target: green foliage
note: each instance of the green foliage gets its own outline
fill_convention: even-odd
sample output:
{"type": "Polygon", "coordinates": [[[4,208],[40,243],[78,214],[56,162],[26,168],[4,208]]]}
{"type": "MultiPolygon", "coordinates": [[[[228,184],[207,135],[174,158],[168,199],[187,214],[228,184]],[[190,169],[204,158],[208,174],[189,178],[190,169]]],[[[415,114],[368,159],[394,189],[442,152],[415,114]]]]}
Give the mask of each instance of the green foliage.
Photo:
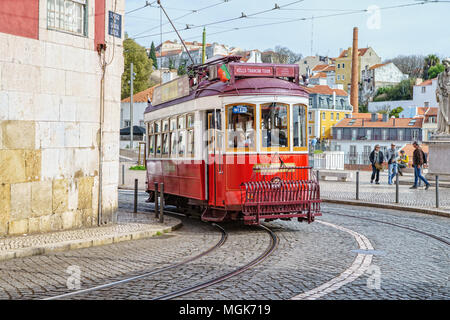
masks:
{"type": "Polygon", "coordinates": [[[408,100],[412,100],[413,88],[415,81],[414,77],[410,79],[406,79],[394,86],[390,87],[379,88],[373,100],[374,101],[389,101],[408,100]]]}
{"type": "Polygon", "coordinates": [[[430,77],[429,73],[429,69],[432,67],[437,65],[440,64],[440,59],[434,54],[430,54],[424,59],[423,74],[423,79],[430,79],[433,77],[430,77]]]}
{"type": "Polygon", "coordinates": [[[152,60],[148,58],[145,48],[136,43],[133,39],[127,38],[123,41],[124,53],[124,72],[122,75],[122,82],[121,95],[122,99],[126,98],[130,96],[130,65],[133,61],[134,67],[135,78],[133,84],[133,94],[144,90],[149,87],[149,78],[152,71],[152,60]]]}
{"type": "Polygon", "coordinates": [[[169,58],[169,63],[168,67],[170,71],[171,70],[175,69],[174,62],[172,58],[169,58]]]}
{"type": "Polygon", "coordinates": [[[314,150],[314,154],[321,154],[324,152],[321,150],[314,150]]]}
{"type": "Polygon", "coordinates": [[[152,40],[150,52],[149,54],[149,58],[152,60],[153,64],[153,67],[156,69],[158,69],[158,67],[156,55],[156,51],[155,46],[153,41],[152,40]]]}
{"type": "Polygon", "coordinates": [[[399,118],[400,113],[404,110],[402,107],[398,107],[396,108],[395,108],[389,112],[389,117],[395,116],[393,117],[398,118],[399,118]]]}
{"type": "Polygon", "coordinates": [[[143,165],[135,165],[137,166],[133,166],[128,169],[130,170],[146,170],[146,167],[143,165]]]}
{"type": "Polygon", "coordinates": [[[368,110],[368,104],[364,105],[359,105],[358,109],[359,113],[366,113],[370,112],[368,110]]]}
{"type": "Polygon", "coordinates": [[[428,73],[428,79],[432,79],[437,77],[437,75],[445,70],[445,68],[443,64],[438,63],[438,64],[429,68],[428,73]]]}
{"type": "Polygon", "coordinates": [[[178,68],[177,73],[180,76],[185,75],[187,73],[186,66],[186,60],[182,61],[184,62],[180,62],[180,64],[178,68]]]}

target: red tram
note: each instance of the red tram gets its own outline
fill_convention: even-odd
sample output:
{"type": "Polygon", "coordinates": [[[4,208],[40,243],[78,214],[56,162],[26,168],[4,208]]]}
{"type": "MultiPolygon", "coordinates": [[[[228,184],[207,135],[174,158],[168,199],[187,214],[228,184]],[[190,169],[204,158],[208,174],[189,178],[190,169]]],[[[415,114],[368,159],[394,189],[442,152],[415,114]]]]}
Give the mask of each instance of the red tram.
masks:
{"type": "Polygon", "coordinates": [[[145,120],[147,127],[147,192],[154,201],[155,183],[164,183],[165,203],[177,206],[190,213],[197,212],[206,221],[240,220],[247,224],[258,224],[261,219],[287,219],[296,218],[312,222],[316,216],[320,216],[320,193],[318,181],[308,165],[307,119],[309,98],[305,89],[299,85],[299,65],[255,64],[239,62],[240,57],[226,57],[204,64],[191,67],[187,75],[155,88],[152,102],[145,111],[145,120]]]}

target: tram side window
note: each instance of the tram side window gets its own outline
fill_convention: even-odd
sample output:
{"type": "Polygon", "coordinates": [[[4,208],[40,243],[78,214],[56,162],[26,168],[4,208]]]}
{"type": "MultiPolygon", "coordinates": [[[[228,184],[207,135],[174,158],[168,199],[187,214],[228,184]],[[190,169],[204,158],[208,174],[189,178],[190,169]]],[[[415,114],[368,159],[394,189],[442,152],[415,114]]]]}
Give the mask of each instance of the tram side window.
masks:
{"type": "Polygon", "coordinates": [[[186,125],[186,116],[184,115],[178,117],[178,140],[177,144],[178,148],[178,156],[180,157],[184,157],[186,152],[186,129],[185,131],[186,125]]]}
{"type": "Polygon", "coordinates": [[[155,124],[151,123],[149,124],[148,125],[149,140],[148,145],[149,143],[148,152],[148,156],[154,156],[155,148],[155,141],[154,130],[154,125],[155,124]]]}
{"type": "Polygon", "coordinates": [[[293,108],[293,114],[294,138],[293,136],[294,147],[307,147],[307,143],[306,124],[306,106],[302,105],[294,105],[293,108]]]}
{"type": "Polygon", "coordinates": [[[288,125],[289,121],[288,116],[288,105],[280,103],[270,103],[261,105],[261,132],[262,146],[265,148],[289,148],[288,129],[289,131],[288,125]]]}
{"type": "Polygon", "coordinates": [[[226,107],[227,131],[227,148],[235,150],[255,150],[255,107],[252,105],[243,105],[231,105],[226,107]]]}
{"type": "Polygon", "coordinates": [[[160,135],[161,130],[161,126],[160,121],[156,121],[154,124],[155,140],[155,155],[157,156],[161,156],[161,133],[160,135]]]}
{"type": "Polygon", "coordinates": [[[176,152],[177,144],[177,131],[176,133],[177,127],[177,119],[176,117],[170,119],[170,153],[171,157],[176,157],[177,155],[177,150],[176,152]]]}
{"type": "Polygon", "coordinates": [[[187,155],[190,156],[194,156],[195,151],[194,148],[194,114],[191,114],[187,115],[187,155]]]}

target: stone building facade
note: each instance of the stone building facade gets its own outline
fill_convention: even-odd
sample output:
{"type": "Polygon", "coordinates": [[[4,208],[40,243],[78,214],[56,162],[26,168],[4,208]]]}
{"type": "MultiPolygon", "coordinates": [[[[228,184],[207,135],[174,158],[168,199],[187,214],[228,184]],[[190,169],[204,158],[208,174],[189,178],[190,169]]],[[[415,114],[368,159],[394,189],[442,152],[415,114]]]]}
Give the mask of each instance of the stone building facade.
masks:
{"type": "Polygon", "coordinates": [[[114,222],[118,203],[117,197],[121,75],[123,71],[123,52],[122,48],[123,28],[120,37],[110,36],[108,30],[108,16],[113,12],[121,15],[123,21],[125,0],[66,0],[61,1],[49,0],[0,1],[0,21],[9,21],[0,25],[0,236],[54,231],[114,222]]]}

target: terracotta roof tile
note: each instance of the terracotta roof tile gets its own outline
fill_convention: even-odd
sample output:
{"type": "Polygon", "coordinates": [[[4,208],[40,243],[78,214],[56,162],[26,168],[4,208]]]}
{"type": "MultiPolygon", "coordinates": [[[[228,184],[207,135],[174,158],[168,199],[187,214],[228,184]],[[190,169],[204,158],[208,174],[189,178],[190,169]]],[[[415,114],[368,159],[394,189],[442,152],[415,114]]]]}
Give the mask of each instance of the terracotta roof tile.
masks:
{"type": "MultiPolygon", "coordinates": [[[[133,95],[133,101],[136,102],[147,102],[147,95],[152,99],[155,86],[149,88],[137,93],[133,95]]],[[[120,102],[130,102],[130,97],[128,97],[124,99],[120,102]]]]}
{"type": "Polygon", "coordinates": [[[349,127],[356,128],[360,127],[379,128],[421,128],[423,120],[422,118],[397,118],[393,119],[391,118],[385,122],[381,121],[379,116],[379,120],[375,122],[370,121],[370,119],[354,118],[347,118],[343,119],[334,126],[337,127],[349,127]],[[408,125],[412,120],[416,120],[415,121],[414,125],[408,125]],[[355,120],[351,126],[349,122],[353,120],[355,120]]]}
{"type": "Polygon", "coordinates": [[[317,85],[313,87],[306,87],[306,90],[311,94],[321,94],[332,95],[334,91],[338,96],[348,96],[348,95],[344,90],[338,89],[333,89],[326,85],[317,85]]]}
{"type": "Polygon", "coordinates": [[[416,86],[427,86],[432,85],[432,81],[438,79],[436,78],[432,78],[434,79],[430,79],[426,80],[416,86]]]}
{"type": "Polygon", "coordinates": [[[377,64],[370,67],[369,70],[372,70],[386,65],[390,63],[385,63],[383,64],[377,64]]]}
{"type": "Polygon", "coordinates": [[[320,72],[315,75],[310,78],[312,79],[321,78],[325,78],[327,77],[326,73],[320,72]]]}
{"type": "Polygon", "coordinates": [[[312,70],[313,71],[321,71],[327,68],[329,66],[326,64],[319,64],[315,66],[312,70]]]}
{"type": "MultiPolygon", "coordinates": [[[[369,48],[359,48],[358,50],[359,56],[364,56],[365,54],[369,48]]],[[[343,50],[339,56],[338,58],[342,58],[346,56],[348,50],[343,50]]]]}

